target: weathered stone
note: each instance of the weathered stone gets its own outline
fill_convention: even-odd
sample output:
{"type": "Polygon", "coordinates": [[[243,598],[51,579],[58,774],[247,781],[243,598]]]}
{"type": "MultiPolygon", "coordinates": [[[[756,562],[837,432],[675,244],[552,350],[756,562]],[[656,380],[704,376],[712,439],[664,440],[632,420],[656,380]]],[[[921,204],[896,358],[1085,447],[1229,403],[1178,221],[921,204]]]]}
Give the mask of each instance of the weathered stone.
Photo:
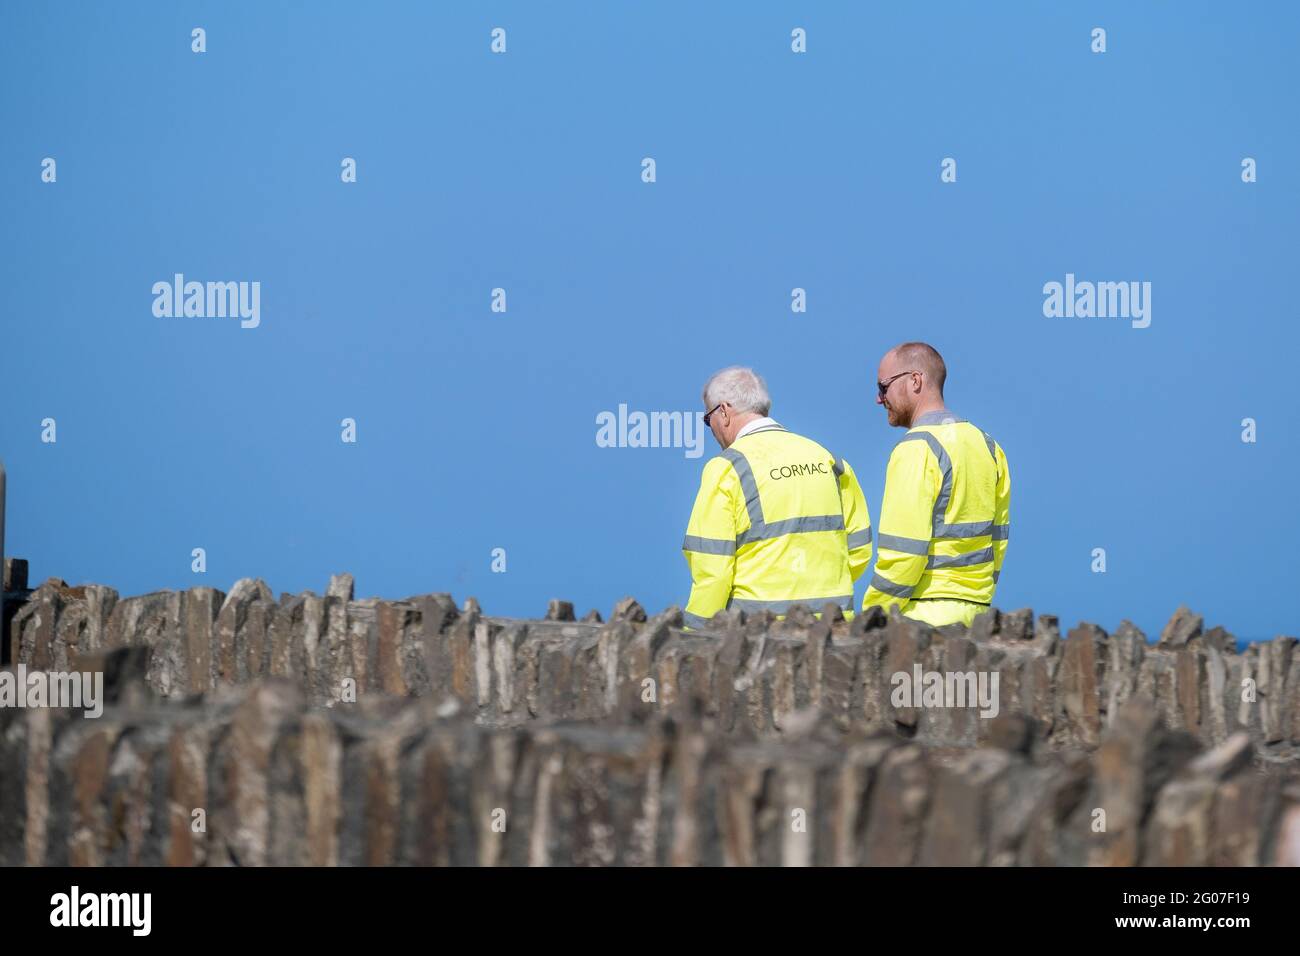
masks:
{"type": "Polygon", "coordinates": [[[1001,614],[999,639],[1010,642],[1028,642],[1034,638],[1034,619],[1032,609],[1026,608],[1001,614]]]}
{"type": "Polygon", "coordinates": [[[155,670],[151,663],[157,650],[146,646],[121,647],[103,654],[84,657],[81,665],[83,672],[93,675],[98,673],[103,675],[103,705],[133,708],[144,708],[154,700],[151,678],[155,670]]]}
{"type": "Polygon", "coordinates": [[[53,643],[55,638],[58,615],[63,605],[61,593],[65,586],[62,581],[52,579],[45,582],[28,597],[27,601],[16,613],[10,626],[11,640],[15,646],[15,662],[25,664],[32,668],[47,669],[53,665],[54,653],[53,643]]]}
{"type": "Polygon", "coordinates": [[[915,862],[930,799],[932,770],[925,760],[923,750],[915,743],[891,751],[884,759],[871,801],[863,841],[863,863],[867,865],[888,866],[906,866],[915,862]]]}
{"type": "Polygon", "coordinates": [[[953,764],[938,769],[917,861],[920,865],[947,866],[974,866],[986,864],[988,847],[986,840],[994,807],[991,802],[993,785],[1012,765],[1012,757],[1004,751],[991,750],[974,750],[958,758],[953,764]]]}
{"type": "Polygon", "coordinates": [[[1280,795],[1279,778],[1250,773],[1242,773],[1221,783],[1218,788],[1213,807],[1209,861],[1210,866],[1253,866],[1266,864],[1263,854],[1266,836],[1259,821],[1275,819],[1280,795]]]}
{"type": "Polygon", "coordinates": [[[1291,802],[1281,816],[1276,839],[1273,848],[1266,860],[1269,865],[1293,867],[1300,866],[1300,802],[1291,802]]]}
{"type": "Polygon", "coordinates": [[[166,838],[164,860],[169,866],[187,866],[206,865],[209,856],[207,836],[209,832],[208,817],[216,794],[209,790],[209,764],[212,744],[223,725],[222,715],[211,713],[197,713],[170,728],[166,754],[165,815],[160,813],[160,826],[165,825],[166,838]]]}
{"type": "Polygon", "coordinates": [[[29,563],[24,559],[5,557],[0,572],[0,589],[7,592],[12,591],[22,591],[27,589],[28,585],[29,563]]]}
{"type": "Polygon", "coordinates": [[[1137,627],[1127,620],[1123,620],[1113,635],[1109,637],[1106,673],[1108,690],[1105,702],[1105,718],[1107,725],[1112,724],[1126,701],[1137,692],[1138,680],[1147,645],[1146,637],[1137,627]]]}
{"type": "Polygon", "coordinates": [[[233,714],[227,731],[214,745],[211,774],[208,783],[216,802],[207,814],[212,861],[220,865],[265,865],[269,862],[271,813],[268,778],[272,752],[282,724],[303,707],[293,685],[280,683],[253,686],[233,714]]]}
{"type": "Polygon", "coordinates": [[[1173,698],[1175,709],[1170,725],[1196,735],[1201,733],[1202,711],[1202,690],[1205,684],[1204,673],[1205,651],[1197,645],[1190,645],[1175,652],[1173,672],[1174,679],[1173,698]]]}
{"type": "MultiPolygon", "coordinates": [[[[247,679],[247,656],[241,661],[240,646],[246,638],[241,632],[247,620],[250,606],[256,601],[274,603],[272,594],[266,584],[260,580],[245,578],[236,582],[225,599],[218,613],[215,628],[215,653],[213,657],[213,686],[220,684],[235,684],[247,679]]],[[[129,605],[133,599],[126,599],[119,603],[118,608],[129,605]]]]}
{"type": "MultiPolygon", "coordinates": [[[[661,709],[630,728],[617,715],[582,723],[528,722],[486,727],[471,714],[447,719],[433,700],[378,695],[328,708],[309,705],[289,683],[258,683],[181,705],[156,698],[111,701],[101,720],[87,721],[53,710],[0,710],[0,861],[94,865],[818,865],[1076,865],[1086,863],[1273,863],[1291,860],[1294,796],[1280,773],[1255,771],[1245,733],[1198,757],[1193,737],[1161,728],[1155,708],[1140,696],[1130,699],[1093,756],[1030,746],[1033,736],[1024,715],[1001,714],[990,737],[1009,735],[1010,745],[957,752],[884,736],[851,740],[815,705],[784,715],[781,739],[745,740],[723,733],[713,718],[685,712],[667,721],[661,709]]],[[[738,626],[721,642],[668,629],[661,661],[674,656],[679,696],[702,675],[748,638],[738,626]]],[[[574,623],[536,622],[543,644],[569,636],[571,645],[586,647],[598,630],[574,623]]],[[[521,621],[489,633],[494,648],[529,644],[521,621]]],[[[134,662],[137,683],[154,648],[131,645],[108,658],[134,662]]],[[[948,634],[925,648],[940,651],[973,643],[948,634]]],[[[629,622],[614,622],[603,630],[611,646],[629,622]]],[[[785,635],[789,654],[808,642],[785,635]]]]}
{"type": "Polygon", "coordinates": [[[1290,673],[1294,668],[1293,661],[1296,639],[1288,636],[1279,636],[1272,641],[1259,646],[1260,673],[1258,691],[1259,695],[1260,727],[1264,743],[1272,743],[1288,739],[1290,732],[1290,716],[1284,708],[1287,699],[1286,686],[1290,673]]]}
{"type": "Polygon", "coordinates": [[[406,637],[409,628],[413,628],[417,613],[411,605],[380,601],[376,613],[376,689],[384,693],[404,697],[410,690],[405,679],[408,641],[406,637]]]}
{"type": "MultiPolygon", "coordinates": [[[[978,693],[980,673],[987,674],[987,670],[978,663],[976,643],[960,635],[950,635],[944,638],[942,649],[942,670],[947,678],[954,677],[954,688],[959,696],[952,707],[942,709],[948,718],[946,731],[939,741],[954,746],[975,746],[979,735],[979,725],[986,722],[981,716],[978,693]]],[[[1000,679],[997,686],[987,685],[995,700],[1001,697],[1000,679]]]]}
{"type": "Polygon", "coordinates": [[[1283,709],[1284,713],[1283,721],[1286,726],[1287,736],[1293,745],[1300,745],[1300,655],[1293,651],[1293,661],[1286,682],[1284,693],[1283,709]]]}
{"type": "Polygon", "coordinates": [[[611,620],[624,620],[636,623],[642,623],[647,619],[647,615],[641,604],[633,598],[629,596],[621,599],[616,603],[611,614],[611,620]]]}
{"type": "Polygon", "coordinates": [[[578,691],[577,657],[581,644],[574,638],[589,637],[594,647],[598,637],[575,627],[566,627],[548,632],[536,627],[530,631],[529,643],[535,646],[537,654],[536,706],[532,713],[539,716],[557,719],[573,717],[577,715],[578,691]]]}
{"type": "Polygon", "coordinates": [[[1200,636],[1203,622],[1202,616],[1192,612],[1184,605],[1180,605],[1162,631],[1158,644],[1161,648],[1176,648],[1185,646],[1188,642],[1200,636]]]}
{"type": "Polygon", "coordinates": [[[61,805],[67,810],[51,814],[56,822],[46,860],[47,865],[97,866],[106,865],[111,836],[109,803],[106,792],[111,753],[124,727],[116,720],[111,717],[94,721],[81,721],[71,725],[72,732],[64,735],[56,749],[50,792],[52,806],[61,805]]]}
{"type": "Polygon", "coordinates": [[[528,637],[529,628],[525,622],[511,622],[491,636],[491,683],[496,713],[501,716],[512,716],[527,713],[527,685],[518,668],[517,657],[520,648],[528,637]]]}
{"type": "Polygon", "coordinates": [[[996,608],[991,608],[976,616],[969,629],[969,639],[979,642],[985,642],[1001,636],[1001,612],[996,608]]]}
{"type": "Polygon", "coordinates": [[[557,599],[553,599],[549,602],[545,618],[546,620],[555,621],[571,621],[575,620],[573,603],[557,599]]]}
{"type": "Polygon", "coordinates": [[[893,675],[900,674],[910,680],[914,670],[914,665],[922,661],[926,651],[929,647],[932,629],[895,617],[887,626],[885,632],[886,649],[879,677],[883,685],[871,689],[879,701],[886,702],[876,706],[879,711],[890,715],[894,723],[906,733],[916,731],[922,712],[913,700],[913,706],[895,707],[892,701],[893,675]]]}
{"type": "Polygon", "coordinates": [[[1035,649],[1041,654],[1050,656],[1058,654],[1060,640],[1059,619],[1054,615],[1044,614],[1038,616],[1035,622],[1031,642],[1035,649]]]}
{"type": "Polygon", "coordinates": [[[1207,631],[1198,639],[1188,643],[1199,643],[1207,649],[1213,649],[1222,654],[1232,653],[1236,652],[1237,640],[1233,635],[1220,626],[1215,626],[1207,631]]]}
{"type": "Polygon", "coordinates": [[[1017,752],[1007,751],[1010,755],[1004,771],[989,782],[985,804],[988,823],[985,865],[1005,867],[1014,865],[1031,821],[1035,807],[1056,770],[1053,766],[1036,766],[1017,758],[1017,752]]]}
{"type": "MultiPolygon", "coordinates": [[[[1058,657],[1035,655],[1021,659],[1017,681],[1019,688],[1019,707],[1036,722],[1045,738],[1053,736],[1062,728],[1061,736],[1068,736],[1065,722],[1057,718],[1057,692],[1055,683],[1060,661],[1058,657]]],[[[1073,742],[1078,743],[1076,735],[1073,742]]]]}
{"type": "Polygon", "coordinates": [[[648,622],[622,645],[622,652],[616,662],[613,696],[615,702],[614,713],[631,716],[644,715],[653,704],[645,699],[647,690],[655,690],[655,701],[657,701],[657,689],[644,683],[648,680],[654,681],[654,662],[660,650],[670,638],[672,628],[681,621],[680,611],[673,614],[671,609],[648,622]]]}
{"type": "Polygon", "coordinates": [[[888,617],[882,608],[876,604],[856,613],[851,626],[851,634],[855,636],[861,636],[869,631],[884,628],[888,622],[888,617]]]}
{"type": "Polygon", "coordinates": [[[1104,684],[1104,665],[1106,650],[1106,636],[1104,631],[1094,625],[1082,624],[1070,632],[1062,652],[1060,672],[1060,711],[1068,727],[1082,746],[1093,747],[1099,742],[1101,727],[1101,688],[1104,684]]]}
{"type": "Polygon", "coordinates": [[[1131,866],[1141,862],[1141,833],[1157,792],[1194,754],[1196,746],[1192,736],[1166,730],[1160,726],[1155,708],[1146,696],[1136,696],[1124,705],[1096,752],[1096,775],[1091,812],[1102,811],[1105,829],[1093,830],[1087,859],[1092,865],[1131,866]]]}
{"type": "MultiPolygon", "coordinates": [[[[455,618],[445,625],[445,630],[434,630],[429,607],[425,610],[423,624],[426,664],[431,694],[438,700],[454,699],[460,706],[471,710],[477,706],[474,679],[473,648],[475,631],[482,618],[476,607],[471,606],[465,613],[455,618]]],[[[438,618],[438,610],[434,608],[434,618],[438,618]]]]}
{"type": "Polygon", "coordinates": [[[1159,866],[1206,866],[1210,864],[1212,813],[1218,785],[1226,778],[1250,765],[1251,746],[1248,734],[1238,733],[1214,749],[1192,760],[1161,792],[1155,807],[1147,843],[1146,863],[1159,866]]]}
{"type": "Polygon", "coordinates": [[[207,587],[197,587],[186,592],[182,608],[183,646],[187,653],[186,679],[185,690],[191,694],[201,694],[216,686],[213,653],[217,640],[217,622],[221,609],[225,604],[226,596],[223,592],[207,587]]]}
{"type": "Polygon", "coordinates": [[[345,573],[331,575],[325,594],[329,597],[332,597],[344,602],[350,602],[354,600],[355,594],[353,574],[345,573]]]}
{"type": "Polygon", "coordinates": [[[864,642],[863,638],[846,636],[842,638],[832,637],[824,651],[822,665],[821,708],[831,717],[842,732],[847,732],[854,724],[855,710],[861,710],[860,667],[864,642]]]}
{"type": "Polygon", "coordinates": [[[1031,750],[1037,735],[1034,720],[1020,712],[1002,712],[987,722],[989,729],[983,741],[986,746],[1015,753],[1028,754],[1031,750]]]}
{"type": "Polygon", "coordinates": [[[1078,754],[1067,757],[1060,765],[1049,766],[1041,776],[1019,777],[1021,783],[1033,782],[1036,788],[1030,791],[1022,803],[1029,808],[1021,821],[1009,828],[1003,815],[994,824],[1001,836],[999,863],[1005,866],[1006,844],[1016,842],[1009,836],[1014,833],[1018,836],[1017,864],[1027,866],[1078,865],[1084,862],[1080,846],[1088,829],[1090,813],[1086,798],[1090,785],[1090,768],[1086,759],[1078,754]]]}
{"type": "Polygon", "coordinates": [[[1086,623],[1062,643],[1054,616],[990,609],[971,626],[936,629],[871,607],[846,624],[835,609],[796,607],[782,620],[769,613],[720,612],[706,629],[683,631],[678,608],[645,622],[643,609],[630,597],[616,604],[610,625],[572,621],[557,603],[552,620],[527,622],[484,616],[472,597],[462,613],[448,594],[420,595],[403,601],[349,600],[339,587],[323,598],[307,592],[272,602],[265,584],[246,578],[227,595],[206,587],[121,598],[111,589],[49,580],[14,608],[16,659],[29,668],[76,669],[114,647],[149,646],[147,685],[158,696],[177,699],[274,677],[291,680],[316,707],[350,703],[365,695],[418,696],[491,724],[512,724],[538,716],[643,721],[670,712],[679,718],[710,716],[724,734],[782,734],[790,717],[810,707],[824,708],[840,733],[885,731],[936,746],[965,747],[988,742],[993,729],[968,708],[894,707],[895,674],[929,673],[997,675],[999,710],[1021,713],[1047,748],[1094,748],[1127,700],[1142,694],[1154,700],[1161,725],[1193,732],[1208,746],[1244,729],[1262,760],[1279,765],[1300,763],[1300,674],[1292,637],[1249,646],[1241,652],[1221,627],[1197,635],[1184,608],[1172,646],[1148,646],[1139,630],[1124,621],[1113,637],[1086,623]]]}

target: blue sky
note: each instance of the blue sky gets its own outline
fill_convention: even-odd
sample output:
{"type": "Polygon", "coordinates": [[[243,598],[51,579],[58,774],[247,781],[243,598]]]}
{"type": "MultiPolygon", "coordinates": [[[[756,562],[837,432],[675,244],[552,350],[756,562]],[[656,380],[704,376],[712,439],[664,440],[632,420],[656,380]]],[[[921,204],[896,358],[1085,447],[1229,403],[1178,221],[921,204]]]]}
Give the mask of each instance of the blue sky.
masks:
{"type": "Polygon", "coordinates": [[[323,588],[331,571],[354,572],[359,594],[398,597],[444,589],[501,614],[538,615],[552,596],[604,611],[629,592],[652,610],[684,601],[690,584],[679,546],[704,460],[674,448],[598,448],[595,417],[603,410],[696,410],[703,379],[724,364],[752,364],[769,380],[777,418],[852,462],[877,518],[892,431],[871,399],[876,362],[888,346],[915,337],[935,343],[949,363],[949,404],[998,438],[1013,473],[1012,537],[996,603],[1114,627],[1126,616],[1153,636],[1180,602],[1247,639],[1297,632],[1297,404],[1292,390],[1300,137],[1295,119],[1297,9],[1293,4],[1123,3],[888,4],[382,3],[54,3],[0,6],[0,241],[6,267],[0,355],[0,452],[9,470],[8,554],[29,558],[34,576],[110,584],[126,594],[262,577],[277,591],[323,588]],[[1042,286],[1069,273],[1083,280],[1152,282],[1152,323],[1044,317],[1042,286]],[[151,286],[180,272],[194,280],[261,282],[261,323],[153,316],[151,286]],[[792,28],[807,29],[808,53],[790,52],[792,28]],[[207,549],[207,574],[191,573],[192,548],[207,549]],[[939,182],[944,157],[957,159],[957,183],[939,182]],[[1258,183],[1241,182],[1242,158],[1258,161],[1258,183]],[[340,182],[342,158],[357,160],[358,182],[340,182]],[[808,312],[790,311],[792,288],[807,289],[808,312]],[[507,53],[489,51],[492,28],[506,29],[507,53]],[[207,53],[191,52],[191,28],[207,30],[207,53]],[[492,288],[506,289],[508,312],[490,311],[492,288]],[[42,419],[56,419],[57,443],[41,442],[42,419]],[[1090,52],[1096,26],[1107,29],[1107,52],[1090,52]],[[57,182],[41,182],[43,158],[57,160],[57,182]],[[492,573],[492,549],[506,549],[507,572],[492,573]],[[656,159],[657,182],[641,182],[645,156],[656,159]],[[347,417],[357,420],[356,444],[339,440],[347,417]],[[1245,417],[1257,420],[1257,442],[1240,440],[1245,417]],[[1107,573],[1090,570],[1096,547],[1106,548],[1107,573]]]}

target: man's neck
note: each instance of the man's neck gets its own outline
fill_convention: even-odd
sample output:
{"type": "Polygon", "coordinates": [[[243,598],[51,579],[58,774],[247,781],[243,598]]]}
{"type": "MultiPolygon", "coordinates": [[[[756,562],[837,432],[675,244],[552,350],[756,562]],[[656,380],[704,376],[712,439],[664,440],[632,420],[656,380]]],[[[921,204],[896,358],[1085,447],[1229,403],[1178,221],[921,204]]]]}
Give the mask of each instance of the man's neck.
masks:
{"type": "Polygon", "coordinates": [[[942,397],[925,399],[914,409],[908,423],[909,428],[914,426],[917,421],[927,414],[932,412],[945,410],[946,406],[942,397]]]}
{"type": "Polygon", "coordinates": [[[725,447],[729,447],[740,437],[742,432],[754,423],[762,421],[766,417],[753,412],[749,412],[735,418],[734,422],[736,427],[729,442],[725,447]]]}

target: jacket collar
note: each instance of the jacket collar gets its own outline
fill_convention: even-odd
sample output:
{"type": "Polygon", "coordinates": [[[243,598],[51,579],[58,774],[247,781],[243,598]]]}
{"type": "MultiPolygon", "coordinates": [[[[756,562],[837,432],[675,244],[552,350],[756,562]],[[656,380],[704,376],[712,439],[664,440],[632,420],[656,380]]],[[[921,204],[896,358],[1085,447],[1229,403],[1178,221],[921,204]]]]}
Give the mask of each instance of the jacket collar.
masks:
{"type": "Polygon", "coordinates": [[[776,421],[769,417],[761,417],[750,422],[743,426],[737,434],[734,440],[736,440],[747,435],[761,430],[776,429],[784,429],[776,421]]]}
{"type": "Polygon", "coordinates": [[[966,421],[950,409],[945,408],[925,413],[913,422],[913,427],[921,425],[947,424],[962,422],[966,421]]]}

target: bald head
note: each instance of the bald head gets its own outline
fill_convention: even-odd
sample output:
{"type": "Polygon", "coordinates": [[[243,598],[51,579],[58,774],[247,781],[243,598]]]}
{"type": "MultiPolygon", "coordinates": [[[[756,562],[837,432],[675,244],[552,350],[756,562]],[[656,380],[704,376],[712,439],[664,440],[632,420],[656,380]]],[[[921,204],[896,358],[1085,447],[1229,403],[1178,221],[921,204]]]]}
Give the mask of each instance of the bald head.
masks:
{"type": "Polygon", "coordinates": [[[889,425],[910,428],[917,417],[933,410],[941,410],[944,406],[943,390],[946,379],[946,366],[941,355],[935,348],[924,342],[905,342],[889,350],[881,360],[878,370],[878,385],[885,386],[883,394],[878,390],[876,402],[887,409],[889,425]]]}
{"type": "Polygon", "coordinates": [[[941,398],[946,377],[946,366],[940,353],[932,346],[923,342],[905,342],[891,350],[901,367],[920,370],[941,398]]]}

